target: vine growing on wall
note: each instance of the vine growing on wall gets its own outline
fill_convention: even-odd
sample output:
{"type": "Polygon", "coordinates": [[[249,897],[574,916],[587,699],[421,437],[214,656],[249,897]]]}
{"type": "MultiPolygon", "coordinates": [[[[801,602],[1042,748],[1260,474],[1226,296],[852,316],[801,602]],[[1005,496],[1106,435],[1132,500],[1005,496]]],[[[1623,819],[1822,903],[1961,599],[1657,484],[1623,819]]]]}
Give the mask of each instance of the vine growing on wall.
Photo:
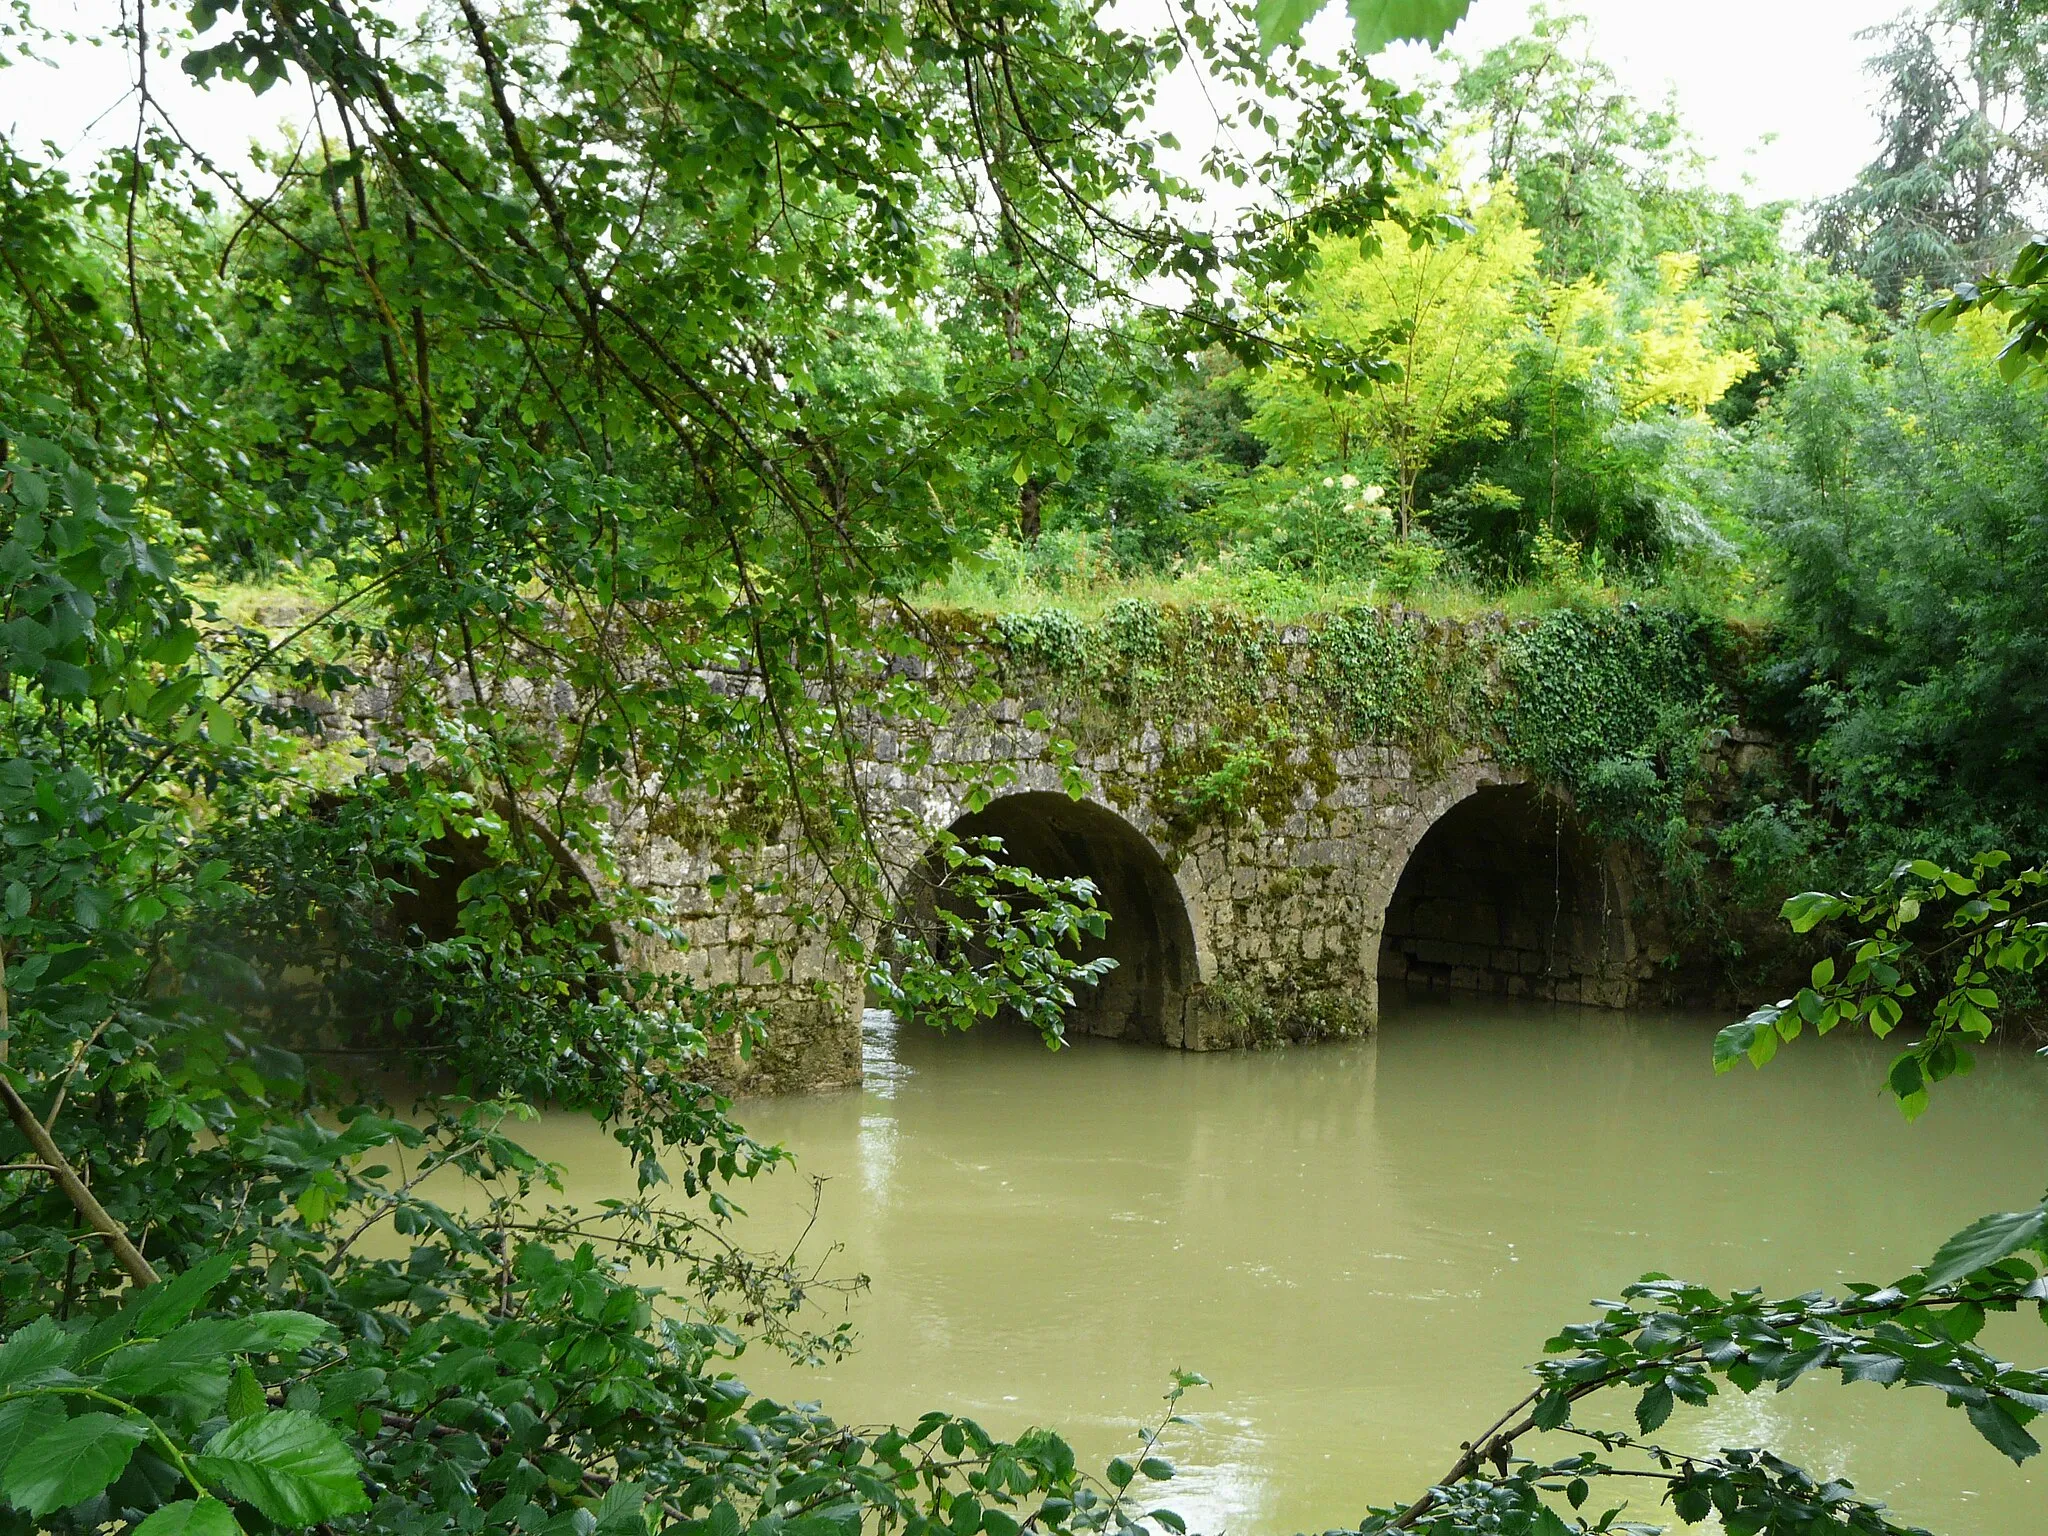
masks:
{"type": "Polygon", "coordinates": [[[1565,608],[1504,636],[1495,736],[1503,758],[1527,770],[1538,783],[1565,793],[1599,836],[1632,840],[1660,857],[1668,873],[1679,873],[1691,858],[1692,835],[1686,803],[1702,786],[1710,732],[1721,724],[1727,709],[1710,666],[1711,642],[1705,622],[1692,615],[1666,609],[1580,611],[1565,608]]]}
{"type": "Polygon", "coordinates": [[[1292,629],[1220,608],[1169,609],[1128,599],[1091,625],[1057,608],[998,620],[995,638],[1015,690],[1040,695],[1078,737],[1127,737],[1153,721],[1165,745],[1159,797],[1170,824],[1184,836],[1211,824],[1285,814],[1305,784],[1328,793],[1334,752],[1363,742],[1399,746],[1423,775],[1437,774],[1474,750],[1525,770],[1537,784],[1566,798],[1599,837],[1635,844],[1679,887],[1695,882],[1703,862],[1693,818],[1708,784],[1709,752],[1731,709],[1716,677],[1717,639],[1708,620],[1671,609],[1560,609],[1528,623],[1438,621],[1396,610],[1349,609],[1292,629]]]}

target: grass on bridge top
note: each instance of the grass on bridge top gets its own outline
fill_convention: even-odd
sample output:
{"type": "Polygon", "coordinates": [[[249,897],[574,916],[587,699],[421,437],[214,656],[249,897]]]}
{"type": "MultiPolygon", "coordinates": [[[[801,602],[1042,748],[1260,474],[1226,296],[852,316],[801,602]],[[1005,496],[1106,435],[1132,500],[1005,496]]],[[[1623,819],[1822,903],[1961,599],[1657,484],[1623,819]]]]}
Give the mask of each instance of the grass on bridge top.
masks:
{"type": "MultiPolygon", "coordinates": [[[[1297,571],[1281,571],[1225,554],[1164,570],[1119,570],[1087,539],[1049,532],[1034,549],[999,542],[982,557],[957,563],[946,577],[912,593],[912,604],[927,611],[986,617],[1059,609],[1089,623],[1120,602],[1135,599],[1167,608],[1220,607],[1282,623],[1349,609],[1394,606],[1440,619],[1468,620],[1491,614],[1523,619],[1561,608],[1617,606],[1625,602],[1681,606],[1747,626],[1770,621],[1775,596],[1760,573],[1745,567],[1690,571],[1678,564],[1629,571],[1570,562],[1511,583],[1485,583],[1449,569],[1413,585],[1297,571]]],[[[343,592],[325,572],[280,572],[264,580],[194,581],[191,588],[227,621],[281,635],[325,611],[343,592]]],[[[316,632],[302,640],[301,647],[324,655],[334,649],[331,639],[316,632]]],[[[378,605],[374,601],[350,607],[351,616],[374,624],[378,605]]]]}
{"type": "Polygon", "coordinates": [[[1312,571],[1280,571],[1224,554],[1167,571],[1119,570],[1088,540],[1048,533],[1034,549],[1001,542],[977,560],[958,562],[945,578],[915,592],[913,602],[922,609],[990,616],[1060,609],[1083,621],[1094,620],[1120,602],[1135,599],[1165,607],[1220,606],[1284,623],[1352,608],[1397,606],[1437,618],[1465,620],[1496,613],[1512,618],[1530,617],[1562,607],[1617,606],[1626,601],[1682,606],[1743,624],[1768,621],[1773,609],[1772,593],[1757,571],[1744,567],[1691,571],[1677,564],[1631,572],[1572,562],[1508,583],[1488,583],[1448,570],[1411,585],[1342,575],[1325,578],[1312,571]]]}

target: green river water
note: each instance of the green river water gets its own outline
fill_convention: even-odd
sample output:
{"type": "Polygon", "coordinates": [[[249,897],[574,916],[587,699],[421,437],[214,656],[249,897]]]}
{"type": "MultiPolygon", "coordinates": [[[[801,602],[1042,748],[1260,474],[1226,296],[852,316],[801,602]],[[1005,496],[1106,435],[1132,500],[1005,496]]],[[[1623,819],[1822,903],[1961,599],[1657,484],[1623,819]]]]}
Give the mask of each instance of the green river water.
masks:
{"type": "MultiPolygon", "coordinates": [[[[1030,1036],[993,1029],[945,1038],[868,1015],[866,1086],[854,1092],[742,1102],[742,1123],[795,1152],[798,1166],[747,1192],[749,1247],[793,1241],[809,1218],[812,1176],[826,1181],[807,1251],[873,1281],[865,1293],[827,1299],[817,1322],[851,1318],[863,1342],[842,1364],[802,1370],[756,1349],[736,1369],[757,1392],[823,1402],[844,1422],[902,1421],[934,1406],[964,1412],[1007,1435],[1036,1423],[1060,1428],[1092,1464],[1129,1448],[1176,1366],[1208,1376],[1166,1450],[1182,1470],[1163,1496],[1199,1530],[1279,1534],[1356,1524],[1368,1504],[1412,1497],[1527,1386],[1522,1369],[1556,1328],[1645,1271],[1780,1290],[1895,1278],[1977,1214],[2032,1203],[2048,1176],[2048,1066],[2024,1051],[1990,1054],[1911,1128],[1877,1091],[1887,1053],[1872,1041],[1801,1041],[1764,1072],[1710,1073],[1711,1017],[1538,1007],[1442,996],[1394,1006],[1374,1040],[1264,1053],[1197,1056],[1088,1040],[1055,1055],[1030,1036]]],[[[1830,1376],[1677,1414],[1662,1436],[1671,1444],[1776,1445],[1814,1471],[1847,1477],[1905,1518],[1948,1533],[2048,1533],[2048,1474],[2013,1468],[1935,1395],[1841,1386],[1830,1376]]],[[[568,1165],[578,1199],[631,1189],[618,1151],[587,1123],[552,1118],[524,1139],[568,1165]]],[[[1986,1345],[2024,1360],[2048,1355],[2039,1322],[1995,1318],[1986,1345]]],[[[1629,1400],[1616,1397],[1605,1418],[1626,1423],[1629,1400]]]]}

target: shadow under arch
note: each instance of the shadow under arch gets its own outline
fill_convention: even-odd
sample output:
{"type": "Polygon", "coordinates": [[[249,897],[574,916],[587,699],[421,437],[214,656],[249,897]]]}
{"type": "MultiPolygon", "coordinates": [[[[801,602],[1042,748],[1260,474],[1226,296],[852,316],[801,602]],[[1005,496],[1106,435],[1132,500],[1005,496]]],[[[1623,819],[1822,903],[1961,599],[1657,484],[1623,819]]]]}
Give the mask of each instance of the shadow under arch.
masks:
{"type": "Polygon", "coordinates": [[[1485,785],[1447,810],[1420,839],[1408,859],[1385,914],[1377,970],[1382,991],[1405,984],[1618,1007],[1633,1001],[1635,948],[1624,883],[1607,848],[1589,834],[1564,802],[1530,785],[1485,785]]]}
{"type": "MultiPolygon", "coordinates": [[[[491,854],[488,842],[483,836],[451,832],[421,845],[424,866],[397,875],[404,888],[393,896],[392,914],[402,930],[430,942],[450,940],[461,930],[461,886],[473,876],[501,867],[491,854]]],[[[574,854],[551,830],[530,817],[522,824],[522,832],[551,866],[554,879],[549,888],[524,899],[535,921],[557,923],[572,912],[588,913],[597,906],[596,888],[574,854]]],[[[604,960],[613,971],[623,967],[623,953],[610,922],[591,916],[588,929],[604,960]]]]}
{"type": "MultiPolygon", "coordinates": [[[[1065,1023],[1070,1033],[1164,1044],[1179,1043],[1187,995],[1198,981],[1198,957],[1193,928],[1181,891],[1157,849],[1142,832],[1107,807],[1057,793],[1032,791],[1005,795],[954,821],[948,831],[961,840],[997,837],[1004,846],[997,860],[1055,878],[1087,877],[1097,887],[1099,904],[1109,917],[1106,936],[1085,940],[1080,958],[1112,957],[1118,964],[1095,987],[1080,989],[1065,1023]]],[[[914,901],[928,909],[945,898],[937,883],[936,861],[928,859],[920,869],[914,901]]]]}
{"type": "MultiPolygon", "coordinates": [[[[449,1056],[449,1038],[426,1020],[439,1018],[442,1003],[472,1018],[522,989],[493,987],[501,952],[489,948],[477,957],[427,955],[464,932],[463,884],[486,872],[502,876],[496,892],[516,938],[542,924],[553,931],[521,979],[554,983],[549,993],[573,1005],[618,988],[632,959],[604,910],[598,886],[558,835],[529,819],[527,853],[508,861],[494,858],[489,840],[464,828],[423,840],[404,804],[393,807],[375,783],[312,798],[295,824],[280,818],[228,850],[254,900],[231,923],[206,932],[209,948],[197,984],[220,1004],[247,1018],[254,1034],[270,1046],[324,1056],[367,1059],[403,1068],[449,1056]]],[[[517,941],[505,954],[516,967],[522,961],[517,941]]]]}

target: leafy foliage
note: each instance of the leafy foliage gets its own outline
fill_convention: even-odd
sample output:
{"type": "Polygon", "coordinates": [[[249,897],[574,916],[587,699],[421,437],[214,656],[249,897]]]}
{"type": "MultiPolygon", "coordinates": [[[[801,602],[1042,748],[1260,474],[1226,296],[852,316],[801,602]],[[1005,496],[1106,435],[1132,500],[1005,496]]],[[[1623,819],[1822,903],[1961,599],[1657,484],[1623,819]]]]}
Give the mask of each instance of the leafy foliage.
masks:
{"type": "Polygon", "coordinates": [[[1716,1069],[1725,1071],[1745,1057],[1759,1067],[1809,1026],[1822,1035],[1843,1024],[1862,1024],[1882,1038],[1897,1028],[1931,979],[1939,988],[1921,1038],[1891,1064],[1886,1085],[1910,1119],[1925,1110],[1932,1086],[1971,1067],[1967,1042],[1989,1038],[2000,1003],[1998,974],[2029,976],[2048,962],[2048,924],[2034,916],[2048,906],[2048,876],[2036,869],[2007,870],[2012,860],[2002,852],[1980,854],[1962,871],[1921,858],[1903,863],[1873,892],[1856,897],[1809,892],[1788,900],[1783,915],[1797,933],[1845,919],[1864,934],[1837,959],[1824,957],[1813,969],[1811,983],[1791,999],[1759,1010],[1719,1035],[1716,1045],[1716,1069]]]}
{"type": "MultiPolygon", "coordinates": [[[[1397,490],[1394,516],[1405,538],[1414,512],[1414,483],[1424,468],[1452,442],[1498,429],[1485,409],[1506,390],[1520,289],[1533,267],[1536,245],[1510,189],[1494,186],[1477,205],[1455,210],[1471,227],[1460,239],[1410,239],[1390,223],[1375,230],[1373,249],[1334,241],[1323,248],[1314,278],[1302,291],[1302,328],[1319,340],[1356,352],[1382,350],[1395,369],[1340,389],[1318,370],[1288,364],[1271,370],[1251,387],[1259,406],[1251,429],[1293,459],[1331,458],[1349,471],[1353,453],[1370,445],[1384,454],[1397,490]]],[[[1413,221],[1440,219],[1455,209],[1436,182],[1415,182],[1404,188],[1404,213],[1413,221]]]]}
{"type": "Polygon", "coordinates": [[[1462,64],[1450,86],[1449,97],[1486,136],[1489,178],[1511,181],[1534,226],[1544,233],[1541,259],[1546,276],[1564,285],[1586,277],[1622,281],[1665,252],[1690,249],[1726,213],[1701,186],[1698,154],[1671,108],[1640,103],[1595,51],[1587,18],[1536,7],[1524,33],[1462,64]]]}
{"type": "Polygon", "coordinates": [[[1820,205],[1811,242],[1816,249],[1869,279],[1886,306],[1896,307],[1911,288],[1949,287],[2005,261],[2030,228],[2045,184],[2042,153],[2048,141],[2048,70],[2043,64],[2048,12],[2032,1],[1948,0],[1867,33],[1884,45],[1869,67],[1881,83],[1882,152],[1849,189],[1820,205]]]}
{"type": "Polygon", "coordinates": [[[1996,336],[1981,318],[1942,338],[1908,326],[1890,339],[1887,366],[1873,366],[1852,342],[1822,351],[1774,408],[1756,482],[1759,508],[1782,552],[1783,620],[1770,681],[1783,699],[1844,836],[1847,881],[1882,873],[1915,851],[1950,860],[1996,844],[2031,853],[2048,837],[2033,771],[2044,722],[2032,659],[2040,646],[2043,531],[2038,492],[2048,443],[2036,391],[2002,382],[1987,364],[1996,336]]]}
{"type": "MultiPolygon", "coordinates": [[[[1470,0],[1346,0],[1346,8],[1352,19],[1357,47],[1361,53],[1371,53],[1396,41],[1417,40],[1435,46],[1469,9],[1470,0]]],[[[1326,0],[1261,0],[1256,10],[1261,37],[1268,48],[1296,41],[1307,22],[1324,7],[1326,0]]]]}
{"type": "Polygon", "coordinates": [[[231,1317],[191,1317],[229,1274],[231,1259],[220,1255],[177,1279],[134,1292],[124,1307],[88,1327],[63,1328],[47,1316],[14,1330],[0,1347],[0,1427],[7,1454],[0,1472],[0,1495],[20,1513],[35,1519],[87,1505],[103,1519],[120,1516],[158,1489],[189,1490],[195,1496],[158,1504],[150,1517],[160,1531],[238,1532],[237,1506],[253,1509],[260,1521],[291,1528],[332,1521],[368,1509],[355,1458],[333,1426],[302,1410],[269,1408],[261,1389],[238,1395],[235,1384],[252,1378],[246,1359],[277,1357],[296,1367],[305,1351],[333,1343],[334,1326],[299,1311],[266,1311],[231,1317]]]}
{"type": "Polygon", "coordinates": [[[1674,611],[1609,612],[1597,609],[1587,614],[1562,609],[1510,638],[1504,676],[1513,698],[1501,714],[1505,749],[1512,760],[1525,764],[1544,782],[1565,787],[1596,828],[1611,836],[1634,836],[1676,861],[1691,833],[1684,814],[1686,796],[1696,785],[1706,731],[1718,723],[1722,707],[1708,669],[1711,645],[1696,621],[1674,611]]]}
{"type": "Polygon", "coordinates": [[[2001,375],[2009,382],[2048,369],[2048,245],[2034,240],[2021,249],[2007,273],[1979,284],[1959,282],[1947,298],[1931,305],[1921,314],[1922,323],[1937,331],[1948,330],[1965,315],[1986,311],[2001,313],[2007,317],[2009,337],[1997,355],[2001,375]]]}
{"type": "Polygon", "coordinates": [[[834,904],[790,912],[792,927],[860,958],[876,934],[906,995],[964,1012],[1021,1004],[1055,1028],[1060,1001],[1099,974],[1066,941],[1100,919],[1086,892],[976,854],[961,869],[992,963],[919,951],[873,849],[845,745],[848,721],[933,706],[873,660],[877,637],[928,654],[938,638],[895,598],[972,546],[949,502],[964,457],[1089,446],[1054,407],[1071,382],[1055,349],[972,358],[950,377],[914,355],[948,302],[947,261],[996,277],[1044,266],[1039,319],[1168,280],[1193,295],[1152,344],[1270,351],[1263,325],[1218,286],[1225,264],[1285,281],[1319,233],[1369,224],[1417,132],[1412,103],[1364,73],[1267,61],[1245,16],[1221,7],[1142,36],[1062,5],[943,11],[830,3],[704,17],[691,7],[389,14],[372,5],[200,6],[186,71],[216,89],[310,85],[319,128],[260,190],[211,174],[145,88],[135,143],[82,182],[0,145],[0,827],[1,1358],[25,1371],[0,1404],[0,1495],[24,1521],[206,1533],[268,1528],[852,1531],[871,1518],[925,1531],[1132,1530],[1158,1457],[1114,1483],[1086,1479],[1055,1435],[1006,1443],[947,1415],[874,1435],[748,1396],[729,1363],[751,1340],[813,1358],[845,1345],[804,1327],[805,1299],[833,1282],[800,1256],[751,1254],[736,1235],[734,1188],[784,1161],[746,1136],[701,1076],[711,1041],[759,1042],[759,1020],[647,960],[675,937],[662,906],[618,877],[609,823],[660,793],[729,798],[829,874],[834,904]],[[1217,163],[1280,201],[1222,241],[1183,218],[1185,194],[1139,126],[1159,77],[1193,59],[1251,100],[1286,91],[1318,126],[1291,148],[1250,121],[1217,163]],[[637,1194],[590,1210],[549,1204],[559,1179],[511,1134],[530,1100],[591,1113],[635,1159],[637,1194]],[[239,575],[313,595],[289,614],[245,623],[196,594],[239,575]],[[425,1082],[400,1118],[365,1065],[397,1065],[425,1082]]]}
{"type": "Polygon", "coordinates": [[[943,1027],[965,1028],[1007,1010],[1037,1029],[1051,1046],[1064,1042],[1064,1014],[1075,1002],[1077,988],[1095,984],[1116,962],[1107,956],[1077,963],[1071,958],[1086,937],[1103,938],[1108,926],[1092,883],[1084,878],[1060,879],[1002,863],[1000,838],[942,839],[928,857],[934,876],[922,904],[922,922],[900,926],[869,974],[869,984],[902,1017],[943,1027]]]}

